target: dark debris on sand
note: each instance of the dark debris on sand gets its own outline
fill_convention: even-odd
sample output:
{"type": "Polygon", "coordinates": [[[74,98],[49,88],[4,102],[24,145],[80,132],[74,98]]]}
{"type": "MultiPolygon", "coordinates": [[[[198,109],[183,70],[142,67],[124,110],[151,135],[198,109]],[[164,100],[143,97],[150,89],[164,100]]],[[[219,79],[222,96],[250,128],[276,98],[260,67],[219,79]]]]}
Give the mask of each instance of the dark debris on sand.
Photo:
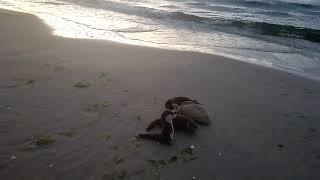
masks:
{"type": "Polygon", "coordinates": [[[77,82],[74,84],[74,87],[79,88],[87,88],[92,85],[90,84],[92,83],[87,82],[89,81],[82,80],[77,82]]]}

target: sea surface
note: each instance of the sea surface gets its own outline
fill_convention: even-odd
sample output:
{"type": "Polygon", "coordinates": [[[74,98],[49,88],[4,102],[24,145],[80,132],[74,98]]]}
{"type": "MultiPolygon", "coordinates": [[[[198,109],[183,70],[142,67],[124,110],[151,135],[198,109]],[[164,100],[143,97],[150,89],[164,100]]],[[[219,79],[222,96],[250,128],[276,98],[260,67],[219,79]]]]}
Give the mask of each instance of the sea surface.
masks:
{"type": "Polygon", "coordinates": [[[209,0],[0,0],[0,8],[32,13],[38,16],[54,29],[54,34],[59,36],[75,38],[105,39],[130,44],[180,50],[196,51],[220,55],[251,63],[282,70],[314,79],[320,80],[320,0],[209,0]]]}

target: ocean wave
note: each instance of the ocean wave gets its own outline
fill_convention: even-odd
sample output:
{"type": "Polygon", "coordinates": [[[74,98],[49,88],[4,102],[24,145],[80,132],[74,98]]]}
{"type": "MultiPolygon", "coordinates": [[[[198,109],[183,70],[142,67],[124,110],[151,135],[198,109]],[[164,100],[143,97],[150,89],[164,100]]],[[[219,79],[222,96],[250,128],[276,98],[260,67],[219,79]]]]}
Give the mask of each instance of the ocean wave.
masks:
{"type": "Polygon", "coordinates": [[[200,2],[190,2],[185,4],[189,5],[200,6],[205,6],[210,5],[208,3],[200,2]]]}
{"type": "Polygon", "coordinates": [[[115,32],[126,33],[135,33],[150,32],[156,31],[159,29],[155,28],[151,28],[149,29],[136,27],[135,28],[131,28],[119,29],[112,29],[111,31],[115,32]]]}
{"type": "Polygon", "coordinates": [[[168,15],[171,17],[179,20],[185,21],[189,21],[200,22],[210,19],[208,18],[207,18],[191,14],[189,14],[179,11],[175,11],[177,12],[172,12],[168,15]]]}
{"type": "Polygon", "coordinates": [[[205,17],[203,17],[191,14],[187,14],[179,11],[180,12],[172,12],[170,17],[184,21],[192,21],[198,23],[204,23],[209,24],[211,28],[215,28],[216,31],[224,27],[233,28],[236,30],[244,30],[248,32],[253,32],[258,34],[274,36],[294,38],[308,40],[308,41],[320,43],[320,30],[316,29],[306,28],[287,25],[274,24],[263,22],[258,22],[241,20],[229,19],[216,19],[205,17]]]}
{"type": "Polygon", "coordinates": [[[300,7],[309,8],[319,8],[319,5],[310,4],[300,3],[288,2],[287,4],[296,6],[300,7]]]}
{"type": "MultiPolygon", "coordinates": [[[[211,17],[210,14],[202,13],[193,13],[181,11],[173,11],[174,9],[170,11],[141,6],[133,6],[126,4],[121,3],[108,0],[99,0],[99,6],[95,6],[95,8],[100,8],[105,10],[112,11],[129,15],[133,15],[137,16],[151,19],[157,23],[168,25],[172,25],[176,23],[175,21],[180,21],[179,25],[183,25],[179,28],[186,28],[184,22],[188,22],[197,23],[202,25],[210,29],[235,34],[252,36],[257,35],[266,35],[280,37],[286,37],[298,39],[302,39],[313,42],[320,43],[320,30],[308,27],[300,27],[293,25],[278,24],[270,22],[256,22],[252,20],[246,20],[239,18],[228,19],[228,16],[222,17],[211,17]]],[[[269,2],[253,1],[238,1],[245,3],[262,4],[283,3],[285,2],[273,1],[269,2]]],[[[290,16],[285,13],[280,12],[273,15],[284,16],[290,16]]],[[[215,8],[233,8],[226,6],[221,6],[215,8]]],[[[70,0],[68,1],[79,2],[79,0],[70,0]]],[[[204,3],[193,3],[194,6],[196,4],[199,5],[204,3]]],[[[87,6],[91,6],[94,4],[84,4],[87,6]]],[[[295,5],[298,3],[294,3],[295,5]]]]}
{"type": "Polygon", "coordinates": [[[210,6],[203,7],[203,8],[215,11],[226,12],[244,12],[245,10],[244,8],[236,7],[225,6],[219,5],[208,5],[210,6]]]}
{"type": "Polygon", "coordinates": [[[289,17],[296,16],[291,13],[286,12],[282,12],[273,10],[271,11],[262,11],[257,13],[273,16],[282,17],[289,17]]]}
{"type": "Polygon", "coordinates": [[[315,8],[319,7],[319,6],[315,4],[301,3],[296,2],[282,1],[266,1],[248,0],[240,0],[242,1],[237,1],[238,3],[243,4],[249,6],[261,7],[272,6],[272,7],[276,6],[280,6],[289,8],[295,6],[295,7],[308,8],[315,8]]]}
{"type": "Polygon", "coordinates": [[[177,6],[173,5],[163,5],[159,7],[163,8],[167,8],[171,9],[178,8],[177,6]]]}

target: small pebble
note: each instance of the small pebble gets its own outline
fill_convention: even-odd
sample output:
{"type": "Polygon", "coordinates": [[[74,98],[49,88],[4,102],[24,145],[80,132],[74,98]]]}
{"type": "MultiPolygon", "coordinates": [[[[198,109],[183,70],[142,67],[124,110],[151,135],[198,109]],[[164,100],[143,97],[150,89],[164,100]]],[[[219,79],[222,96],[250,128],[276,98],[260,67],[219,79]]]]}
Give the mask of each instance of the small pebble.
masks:
{"type": "Polygon", "coordinates": [[[282,144],[278,144],[277,147],[282,149],[282,148],[286,147],[282,144]]]}
{"type": "Polygon", "coordinates": [[[218,155],[221,156],[222,154],[223,153],[219,152],[218,155]]]}
{"type": "Polygon", "coordinates": [[[11,158],[11,160],[17,159],[16,158],[16,156],[14,154],[11,158]]]}
{"type": "Polygon", "coordinates": [[[193,145],[191,145],[190,148],[193,149],[196,147],[193,145]]]}
{"type": "Polygon", "coordinates": [[[146,107],[146,109],[150,109],[150,107],[146,107]]]}
{"type": "Polygon", "coordinates": [[[196,179],[196,177],[192,177],[192,179],[196,179]]]}
{"type": "Polygon", "coordinates": [[[50,164],[49,167],[50,168],[55,166],[56,165],[50,164]]]}

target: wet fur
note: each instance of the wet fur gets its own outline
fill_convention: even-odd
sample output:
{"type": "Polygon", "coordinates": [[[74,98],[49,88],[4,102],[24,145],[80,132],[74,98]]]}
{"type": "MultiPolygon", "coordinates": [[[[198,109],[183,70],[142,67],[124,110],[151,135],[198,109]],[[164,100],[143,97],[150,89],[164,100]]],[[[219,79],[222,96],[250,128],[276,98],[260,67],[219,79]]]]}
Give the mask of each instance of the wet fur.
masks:
{"type": "Polygon", "coordinates": [[[210,120],[209,113],[206,109],[205,106],[200,103],[196,100],[193,100],[187,97],[179,96],[180,97],[175,97],[170,99],[166,101],[165,106],[165,107],[171,111],[175,112],[174,113],[186,116],[190,118],[195,122],[201,125],[205,125],[207,126],[211,124],[210,120]]]}
{"type": "Polygon", "coordinates": [[[175,114],[172,112],[167,110],[162,113],[162,114],[160,119],[157,119],[150,123],[146,130],[149,131],[158,126],[162,129],[161,133],[155,134],[147,133],[149,134],[139,134],[138,136],[141,138],[153,140],[166,144],[170,145],[172,144],[172,140],[170,135],[175,131],[173,130],[178,130],[183,131],[189,133],[194,133],[197,128],[198,128],[195,122],[189,118],[185,116],[177,114],[175,114]],[[175,115],[175,116],[172,120],[172,125],[164,119],[169,115],[175,115]],[[174,129],[171,128],[173,127],[174,129]]]}
{"type": "Polygon", "coordinates": [[[195,100],[193,100],[187,97],[179,96],[180,97],[175,97],[170,99],[166,101],[165,106],[165,108],[169,110],[173,110],[174,108],[173,104],[182,105],[183,102],[192,101],[195,103],[198,103],[199,105],[199,102],[195,100]]]}

